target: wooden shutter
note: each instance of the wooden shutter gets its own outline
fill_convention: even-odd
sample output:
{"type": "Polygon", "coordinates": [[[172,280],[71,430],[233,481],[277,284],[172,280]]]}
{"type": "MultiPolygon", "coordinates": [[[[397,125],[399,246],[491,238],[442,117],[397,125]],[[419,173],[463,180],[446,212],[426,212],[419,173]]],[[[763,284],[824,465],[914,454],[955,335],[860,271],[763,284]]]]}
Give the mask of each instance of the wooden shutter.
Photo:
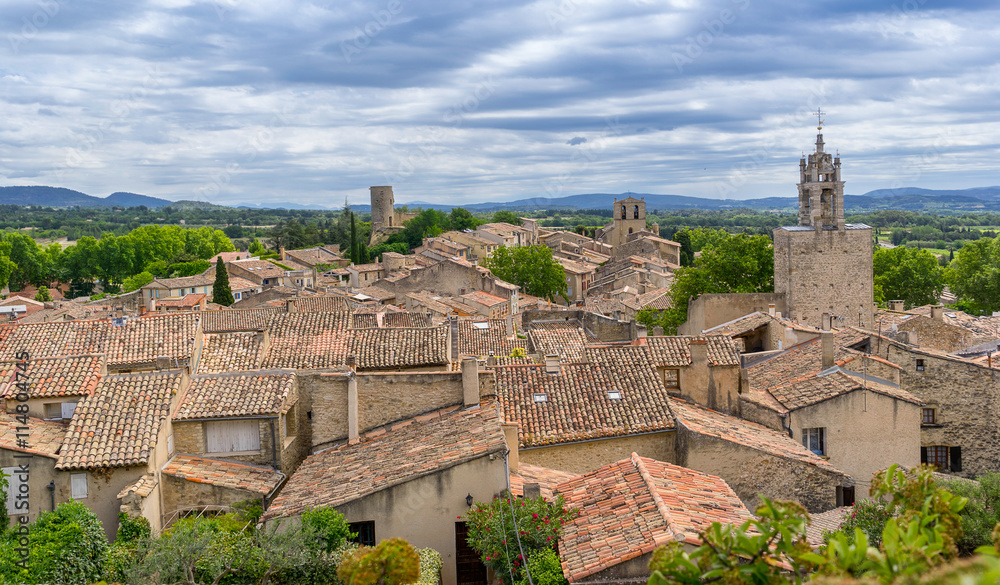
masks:
{"type": "Polygon", "coordinates": [[[71,419],[75,411],[77,403],[61,403],[61,415],[63,419],[71,419]]]}
{"type": "Polygon", "coordinates": [[[927,462],[927,448],[922,446],[921,448],[920,446],[920,463],[922,464],[926,464],[927,462]]]}
{"type": "Polygon", "coordinates": [[[961,447],[951,447],[949,455],[950,455],[950,471],[954,472],[958,472],[962,471],[961,458],[961,447]]]}
{"type": "Polygon", "coordinates": [[[76,474],[71,474],[71,486],[72,498],[77,499],[82,499],[87,497],[87,478],[86,473],[78,473],[76,474]]]}
{"type": "Polygon", "coordinates": [[[260,444],[259,423],[255,420],[248,420],[244,421],[214,421],[205,423],[206,433],[206,450],[210,453],[241,452],[246,451],[260,451],[260,444]]]}
{"type": "MultiPolygon", "coordinates": [[[[17,474],[18,468],[16,467],[2,468],[2,470],[8,482],[6,506],[8,515],[14,515],[28,513],[27,509],[23,508],[19,510],[15,508],[15,497],[19,490],[20,486],[23,482],[17,474]]],[[[27,476],[19,476],[25,480],[27,476]]]]}

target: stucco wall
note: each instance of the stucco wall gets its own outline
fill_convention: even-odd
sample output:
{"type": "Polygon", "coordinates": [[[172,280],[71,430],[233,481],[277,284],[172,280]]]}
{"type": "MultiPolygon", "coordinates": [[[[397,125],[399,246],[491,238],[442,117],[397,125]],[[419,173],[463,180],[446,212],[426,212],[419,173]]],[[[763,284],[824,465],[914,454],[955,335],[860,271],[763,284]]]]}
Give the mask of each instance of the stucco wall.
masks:
{"type": "Polygon", "coordinates": [[[605,439],[534,448],[522,448],[518,450],[520,462],[580,474],[587,473],[608,464],[627,459],[635,452],[642,456],[665,462],[675,462],[674,439],[674,431],[668,431],[628,437],[605,439]]]}
{"type": "Polygon", "coordinates": [[[857,499],[868,495],[872,474],[895,463],[910,467],[920,464],[920,406],[864,390],[858,390],[791,412],[787,423],[793,430],[793,437],[800,441],[805,428],[825,428],[825,440],[826,454],[834,467],[850,475],[855,481],[857,499]]]}
{"type": "Polygon", "coordinates": [[[786,295],[787,316],[798,322],[816,327],[820,327],[822,312],[844,318],[836,326],[852,325],[873,328],[873,242],[871,229],[790,231],[779,228],[774,231],[774,292],[786,295]]]}
{"type": "Polygon", "coordinates": [[[349,522],[374,521],[376,542],[393,537],[403,538],[416,548],[430,547],[442,554],[442,585],[456,585],[456,549],[455,524],[469,509],[464,500],[469,493],[479,502],[487,502],[508,487],[503,457],[497,454],[492,461],[487,457],[482,457],[444,471],[398,485],[336,508],[349,522]]]}
{"type": "Polygon", "coordinates": [[[739,416],[740,372],[739,367],[698,365],[693,364],[688,367],[679,369],[680,391],[678,395],[688,401],[703,405],[714,410],[735,416],[739,416]]]}

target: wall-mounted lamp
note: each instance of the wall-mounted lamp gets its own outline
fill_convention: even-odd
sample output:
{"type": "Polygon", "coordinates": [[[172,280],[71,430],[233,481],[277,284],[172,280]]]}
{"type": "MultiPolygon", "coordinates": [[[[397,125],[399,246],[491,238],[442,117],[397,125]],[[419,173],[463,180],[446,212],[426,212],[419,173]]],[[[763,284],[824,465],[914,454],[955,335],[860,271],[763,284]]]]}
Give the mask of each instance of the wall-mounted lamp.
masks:
{"type": "Polygon", "coordinates": [[[474,499],[470,492],[466,497],[465,500],[468,507],[472,506],[474,502],[474,499]]]}

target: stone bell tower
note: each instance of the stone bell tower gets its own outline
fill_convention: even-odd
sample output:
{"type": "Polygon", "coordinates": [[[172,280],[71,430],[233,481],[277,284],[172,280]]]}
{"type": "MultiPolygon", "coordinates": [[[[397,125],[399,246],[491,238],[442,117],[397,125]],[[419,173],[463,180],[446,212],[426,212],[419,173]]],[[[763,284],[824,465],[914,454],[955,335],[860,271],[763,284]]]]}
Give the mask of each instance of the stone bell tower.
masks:
{"type": "Polygon", "coordinates": [[[855,326],[872,329],[874,319],[873,276],[873,228],[864,224],[846,224],[844,218],[844,182],[841,178],[841,159],[824,151],[822,111],[817,111],[818,129],[815,152],[799,161],[800,180],[798,184],[799,204],[797,225],[777,228],[774,232],[774,292],[785,294],[787,315],[792,320],[815,327],[821,327],[823,313],[830,314],[834,327],[855,326]]]}

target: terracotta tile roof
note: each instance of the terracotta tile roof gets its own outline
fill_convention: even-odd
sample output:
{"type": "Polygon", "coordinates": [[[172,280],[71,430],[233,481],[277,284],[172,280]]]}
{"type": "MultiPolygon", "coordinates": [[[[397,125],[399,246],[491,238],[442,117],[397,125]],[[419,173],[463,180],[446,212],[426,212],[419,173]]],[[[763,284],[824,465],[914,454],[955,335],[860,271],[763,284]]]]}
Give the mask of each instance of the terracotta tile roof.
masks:
{"type": "MultiPolygon", "coordinates": [[[[66,436],[67,424],[28,417],[27,431],[23,430],[24,425],[14,415],[0,412],[0,449],[22,452],[57,459],[66,436]],[[27,447],[18,445],[18,433],[27,434],[27,447]]],[[[21,440],[26,439],[22,435],[21,440]]]]}
{"type": "Polygon", "coordinates": [[[667,392],[651,364],[637,360],[631,369],[623,369],[611,364],[562,364],[559,374],[548,374],[544,364],[501,366],[494,367],[498,397],[506,423],[518,423],[520,444],[527,447],[669,430],[674,428],[674,419],[667,405],[667,392]],[[536,402],[536,393],[545,397],[545,402],[536,402]]]}
{"type": "Polygon", "coordinates": [[[374,285],[362,288],[357,291],[358,294],[362,294],[375,299],[381,302],[395,298],[395,293],[389,290],[374,285]]]}
{"type": "Polygon", "coordinates": [[[796,441],[783,434],[762,425],[727,415],[675,398],[669,398],[669,404],[678,424],[693,432],[764,452],[779,457],[812,465],[829,472],[846,475],[796,441]]]}
{"type": "Polygon", "coordinates": [[[582,327],[576,321],[570,322],[532,322],[529,327],[528,336],[535,350],[547,354],[558,354],[561,360],[572,363],[583,361],[583,348],[587,341],[587,337],[582,327]]]}
{"type": "Polygon", "coordinates": [[[458,324],[458,354],[482,357],[486,357],[492,354],[499,357],[512,355],[514,347],[527,349],[527,340],[509,336],[506,319],[459,319],[458,324]]]}
{"type": "Polygon", "coordinates": [[[378,314],[373,312],[369,313],[363,313],[355,312],[352,316],[352,326],[359,329],[378,328],[379,326],[378,314]]]}
{"type": "Polygon", "coordinates": [[[492,307],[498,305],[508,302],[507,299],[490,294],[483,291],[474,291],[460,296],[462,297],[488,307],[492,307]]]}
{"type": "Polygon", "coordinates": [[[157,481],[155,475],[147,473],[128,485],[120,491],[117,497],[119,500],[125,498],[131,491],[142,498],[149,496],[157,485],[157,481]]]}
{"type": "Polygon", "coordinates": [[[524,497],[524,484],[535,483],[539,484],[541,494],[543,498],[550,500],[554,498],[554,493],[557,485],[578,477],[577,474],[547,468],[527,463],[519,463],[518,471],[510,473],[510,487],[512,495],[516,497],[524,497]]]}
{"type": "Polygon", "coordinates": [[[238,267],[248,271],[249,273],[262,278],[277,278],[284,275],[285,270],[269,261],[261,260],[241,260],[230,263],[230,267],[238,267]]]}
{"type": "Polygon", "coordinates": [[[349,345],[348,329],[351,315],[346,312],[330,312],[300,313],[296,312],[276,315],[270,327],[270,348],[261,365],[266,369],[291,368],[299,369],[326,368],[343,365],[349,345]]]}
{"type": "Polygon", "coordinates": [[[347,267],[349,271],[360,272],[368,272],[379,271],[383,270],[383,263],[373,263],[363,264],[357,265],[353,264],[347,267]]]}
{"type": "Polygon", "coordinates": [[[635,368],[642,369],[654,368],[648,348],[645,346],[626,344],[612,344],[592,345],[585,347],[584,354],[586,361],[590,363],[610,366],[621,372],[628,372],[635,368]]]}
{"type": "Polygon", "coordinates": [[[788,411],[812,405],[863,388],[873,392],[919,405],[924,404],[921,400],[901,388],[871,380],[865,380],[862,376],[851,375],[839,369],[821,374],[809,374],[784,385],[770,388],[766,390],[788,411]]]}
{"type": "Polygon", "coordinates": [[[822,513],[810,514],[811,523],[807,527],[807,539],[810,545],[817,547],[824,544],[823,535],[824,532],[832,532],[837,530],[847,514],[852,511],[852,507],[837,507],[822,513]]]}
{"type": "Polygon", "coordinates": [[[182,365],[187,363],[194,350],[194,340],[198,325],[198,316],[190,313],[156,315],[126,319],[123,325],[115,325],[113,320],[76,321],[0,327],[0,360],[12,361],[19,352],[26,351],[34,358],[104,353],[109,367],[117,367],[142,364],[155,363],[157,357],[164,356],[182,365]]]}
{"type": "MultiPolygon", "coordinates": [[[[822,338],[817,338],[789,348],[785,351],[755,364],[747,369],[751,389],[762,390],[783,385],[811,373],[815,374],[822,370],[822,338]]],[[[855,357],[857,353],[851,353],[845,348],[865,341],[870,334],[851,328],[846,328],[834,333],[835,361],[840,365],[855,357]]]]}
{"type": "Polygon", "coordinates": [[[179,403],[173,415],[174,420],[188,420],[227,417],[274,416],[283,412],[286,403],[295,386],[295,373],[291,371],[248,372],[192,376],[190,386],[179,403]]]}
{"type": "Polygon", "coordinates": [[[755,312],[739,318],[703,331],[703,333],[715,334],[733,336],[744,334],[765,326],[773,320],[771,316],[767,314],[759,312],[755,312]]]}
{"type": "Polygon", "coordinates": [[[620,300],[615,298],[601,297],[594,295],[585,298],[585,307],[588,311],[605,315],[610,315],[617,311],[622,312],[626,311],[626,305],[620,300]]]}
{"type": "Polygon", "coordinates": [[[623,302],[635,311],[643,310],[648,308],[658,310],[662,310],[670,308],[672,304],[669,294],[669,288],[659,288],[638,296],[633,300],[623,302]]]}
{"type": "Polygon", "coordinates": [[[449,364],[448,340],[451,330],[446,324],[438,327],[422,328],[380,328],[355,330],[351,332],[349,353],[357,357],[357,367],[363,369],[390,369],[394,368],[449,364]]]}
{"type": "Polygon", "coordinates": [[[146,287],[156,287],[158,284],[170,289],[203,286],[210,286],[214,285],[216,269],[213,267],[200,274],[186,277],[168,278],[161,278],[155,279],[146,287]]]}
{"type": "Polygon", "coordinates": [[[675,368],[688,366],[692,363],[690,353],[690,342],[694,339],[706,341],[710,366],[740,366],[739,350],[728,335],[704,335],[700,336],[648,336],[645,343],[650,350],[652,358],[657,367],[675,368]]]}
{"type": "Polygon", "coordinates": [[[238,276],[230,275],[229,278],[231,292],[234,292],[250,290],[256,290],[261,286],[249,280],[238,276]]]}
{"type": "Polygon", "coordinates": [[[235,331],[249,331],[267,329],[275,315],[279,314],[281,310],[271,307],[262,307],[249,309],[227,309],[205,313],[202,317],[202,328],[207,333],[213,333],[235,331]]]}
{"type": "Polygon", "coordinates": [[[950,353],[997,339],[997,335],[993,334],[984,326],[990,322],[985,318],[977,319],[960,311],[944,310],[943,320],[937,320],[930,317],[930,306],[916,308],[907,313],[884,310],[878,311],[875,316],[875,321],[882,334],[890,337],[894,337],[893,325],[897,331],[912,331],[917,334],[919,346],[950,353]]]}
{"type": "Polygon", "coordinates": [[[334,312],[345,311],[349,309],[346,299],[340,296],[312,296],[308,297],[298,297],[294,299],[295,310],[299,312],[334,312]]]}
{"type": "Polygon", "coordinates": [[[156,301],[156,306],[181,307],[193,307],[199,305],[203,299],[207,298],[206,294],[199,293],[193,294],[188,293],[184,297],[176,298],[171,298],[161,299],[156,301]]]}
{"type": "Polygon", "coordinates": [[[207,374],[238,371],[248,371],[260,369],[264,354],[258,332],[233,332],[225,333],[204,334],[203,347],[197,370],[197,374],[207,374]]]}
{"type": "MultiPolygon", "coordinates": [[[[34,359],[27,362],[27,369],[23,371],[26,376],[20,380],[29,382],[28,393],[29,398],[73,396],[89,395],[95,390],[105,370],[103,355],[78,356],[34,359]]],[[[14,398],[18,391],[15,385],[16,362],[0,363],[0,396],[14,398]]]]}
{"type": "Polygon", "coordinates": [[[564,573],[571,584],[614,566],[651,552],[657,547],[672,541],[699,543],[698,533],[714,523],[739,524],[753,517],[724,480],[715,476],[642,457],[634,453],[631,457],[560,484],[556,490],[566,499],[567,506],[578,508],[581,515],[574,521],[565,525],[559,541],[559,548],[564,573]]]}
{"type": "Polygon", "coordinates": [[[251,465],[229,461],[205,458],[192,455],[177,454],[161,469],[164,474],[195,482],[231,489],[237,489],[265,495],[271,493],[284,479],[285,475],[271,468],[251,465]]]}
{"type": "Polygon", "coordinates": [[[94,394],[83,399],[77,406],[69,424],[63,449],[56,465],[56,469],[91,469],[105,467],[127,467],[147,464],[154,449],[161,423],[168,416],[171,397],[179,391],[182,379],[181,372],[173,372],[113,375],[103,378],[94,394]]]}
{"type": "Polygon", "coordinates": [[[398,313],[385,313],[382,317],[382,326],[390,328],[412,328],[431,327],[433,324],[425,313],[403,312],[398,313]]]}
{"type": "Polygon", "coordinates": [[[451,468],[469,461],[507,450],[497,408],[494,404],[466,409],[452,407],[389,425],[364,434],[358,443],[344,445],[319,452],[308,457],[291,477],[264,516],[264,520],[300,514],[305,508],[325,505],[335,507],[391,487],[451,468]]]}

